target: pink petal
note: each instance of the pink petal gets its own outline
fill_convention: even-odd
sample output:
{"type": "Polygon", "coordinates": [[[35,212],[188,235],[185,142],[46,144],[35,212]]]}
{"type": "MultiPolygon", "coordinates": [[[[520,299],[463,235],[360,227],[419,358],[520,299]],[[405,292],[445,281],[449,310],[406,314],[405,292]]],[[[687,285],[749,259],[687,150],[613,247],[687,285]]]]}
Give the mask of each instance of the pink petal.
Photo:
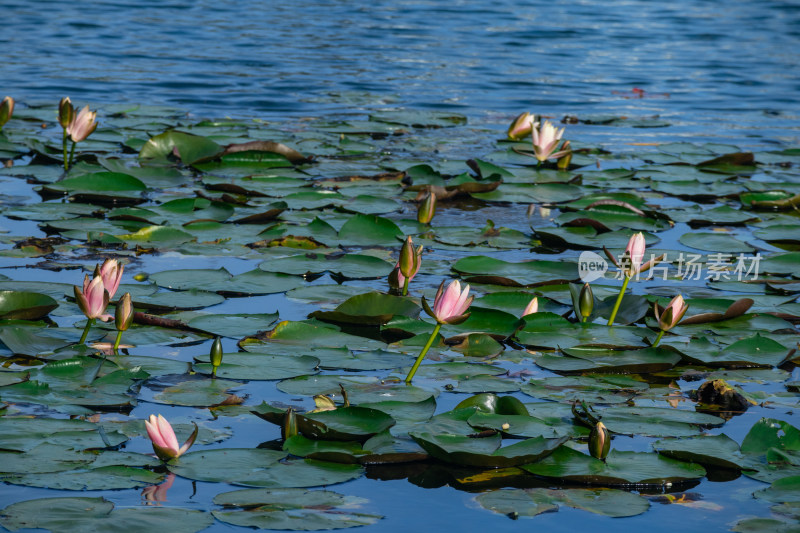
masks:
{"type": "Polygon", "coordinates": [[[177,452],[180,447],[173,429],[169,422],[161,415],[159,413],[157,420],[159,431],[166,444],[166,447],[177,452]]]}
{"type": "Polygon", "coordinates": [[[158,446],[164,448],[168,447],[167,444],[160,433],[158,427],[158,422],[155,415],[150,415],[149,420],[145,421],[146,430],[151,441],[158,446]]]}

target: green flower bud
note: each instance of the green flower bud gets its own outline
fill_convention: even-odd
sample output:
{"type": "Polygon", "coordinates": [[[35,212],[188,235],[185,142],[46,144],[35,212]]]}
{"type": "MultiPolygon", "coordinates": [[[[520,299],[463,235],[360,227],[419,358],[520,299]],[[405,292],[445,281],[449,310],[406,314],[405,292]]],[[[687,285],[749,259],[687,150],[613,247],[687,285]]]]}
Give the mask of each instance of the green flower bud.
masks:
{"type": "Polygon", "coordinates": [[[602,422],[598,422],[591,431],[589,438],[589,450],[591,455],[596,458],[604,461],[609,454],[611,438],[609,432],[602,422]]]}
{"type": "Polygon", "coordinates": [[[418,209],[417,218],[418,222],[422,224],[429,224],[432,220],[434,216],[436,208],[436,195],[429,191],[427,195],[420,204],[418,209]]]}
{"type": "Polygon", "coordinates": [[[116,306],[115,313],[115,325],[118,331],[124,331],[129,328],[133,320],[134,314],[134,310],[131,299],[130,293],[126,292],[119,300],[116,306]]]}
{"type": "Polygon", "coordinates": [[[15,103],[14,98],[7,96],[0,103],[0,130],[3,127],[13,114],[15,103]]]}
{"type": "Polygon", "coordinates": [[[213,374],[215,377],[217,368],[222,364],[223,351],[220,337],[216,337],[212,344],[210,351],[210,359],[213,369],[213,374]]]}
{"type": "Polygon", "coordinates": [[[60,125],[65,129],[69,126],[70,122],[73,120],[75,113],[74,107],[72,105],[69,97],[65,97],[60,100],[58,111],[58,120],[60,125]]]}
{"type": "Polygon", "coordinates": [[[585,283],[580,292],[579,301],[580,314],[583,322],[592,314],[594,301],[593,293],[589,283],[585,283]]]}
{"type": "Polygon", "coordinates": [[[295,411],[290,406],[286,411],[284,418],[283,424],[281,430],[281,435],[284,440],[289,438],[298,434],[297,420],[295,411]]]}

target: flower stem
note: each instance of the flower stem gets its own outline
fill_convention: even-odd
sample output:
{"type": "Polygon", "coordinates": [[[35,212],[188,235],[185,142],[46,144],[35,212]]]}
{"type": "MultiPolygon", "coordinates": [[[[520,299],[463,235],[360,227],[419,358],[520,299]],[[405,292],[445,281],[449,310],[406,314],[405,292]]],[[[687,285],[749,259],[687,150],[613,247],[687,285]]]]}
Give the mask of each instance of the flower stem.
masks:
{"type": "Polygon", "coordinates": [[[618,311],[626,289],[631,277],[625,276],[624,281],[613,309],[610,317],[607,324],[609,326],[613,326],[613,323],[618,311]]]}
{"type": "Polygon", "coordinates": [[[404,280],[402,292],[402,296],[407,296],[408,292],[409,279],[408,277],[404,277],[404,280]]]}
{"type": "Polygon", "coordinates": [[[116,339],[113,348],[115,355],[119,355],[117,353],[121,339],[123,331],[122,330],[118,330],[116,339]]]}
{"type": "Polygon", "coordinates": [[[75,150],[77,142],[73,141],[69,157],[69,162],[65,168],[68,170],[68,168],[73,165],[72,164],[74,159],[75,150]]]}
{"type": "Polygon", "coordinates": [[[437,323],[431,335],[426,344],[423,348],[411,369],[405,379],[405,384],[410,384],[417,370],[440,330],[441,324],[437,323]]]}
{"type": "Polygon", "coordinates": [[[67,140],[67,135],[66,128],[63,128],[62,142],[63,150],[63,162],[65,171],[69,170],[68,169],[68,163],[67,140]]]}
{"type": "Polygon", "coordinates": [[[660,330],[657,337],[652,345],[652,347],[657,347],[664,333],[664,330],[660,330]]]}
{"type": "Polygon", "coordinates": [[[85,341],[88,335],[89,331],[91,327],[94,323],[96,319],[87,319],[87,322],[82,335],[79,341],[79,344],[83,344],[85,341]]]}

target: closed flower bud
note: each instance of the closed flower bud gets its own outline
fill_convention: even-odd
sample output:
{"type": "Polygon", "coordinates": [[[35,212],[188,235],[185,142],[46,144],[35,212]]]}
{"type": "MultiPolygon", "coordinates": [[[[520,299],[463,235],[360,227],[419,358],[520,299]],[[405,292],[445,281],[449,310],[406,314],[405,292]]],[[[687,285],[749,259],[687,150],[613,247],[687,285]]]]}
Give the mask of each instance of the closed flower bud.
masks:
{"type": "Polygon", "coordinates": [[[598,422],[591,431],[589,438],[589,451],[591,456],[604,461],[608,455],[610,450],[610,444],[611,440],[609,432],[602,422],[598,422]]]}
{"type": "Polygon", "coordinates": [[[512,140],[519,140],[530,134],[533,128],[539,126],[535,121],[535,115],[528,112],[523,112],[513,120],[508,129],[508,138],[512,140]]]}
{"type": "Polygon", "coordinates": [[[570,141],[565,141],[562,146],[562,152],[567,152],[557,159],[557,169],[564,171],[568,170],[571,162],[572,156],[572,152],[570,146],[570,141]]]}
{"type": "Polygon", "coordinates": [[[523,311],[522,316],[527,316],[525,315],[533,314],[538,312],[538,298],[534,296],[523,311]]]}
{"type": "Polygon", "coordinates": [[[593,293],[589,283],[585,283],[580,292],[579,301],[579,308],[580,316],[585,320],[590,316],[593,310],[594,300],[593,293]]]}
{"type": "Polygon", "coordinates": [[[220,337],[216,337],[212,344],[210,351],[210,360],[215,372],[217,367],[221,366],[223,356],[223,352],[222,345],[220,337]]]}
{"type": "Polygon", "coordinates": [[[432,220],[434,216],[436,208],[436,195],[430,191],[420,204],[418,209],[417,218],[418,222],[422,224],[429,224],[432,220]]]}
{"type": "Polygon", "coordinates": [[[14,98],[7,96],[0,103],[0,130],[6,124],[8,120],[12,117],[15,104],[14,98]]]}
{"type": "Polygon", "coordinates": [[[118,301],[115,312],[115,326],[118,331],[124,331],[129,328],[133,320],[134,314],[134,310],[131,299],[131,294],[126,292],[118,301]]]}
{"type": "Polygon", "coordinates": [[[69,97],[65,97],[60,100],[58,111],[58,120],[60,125],[65,129],[69,126],[73,119],[75,114],[75,110],[72,105],[69,97]]]}
{"type": "Polygon", "coordinates": [[[297,418],[295,412],[293,408],[289,407],[285,413],[283,424],[281,430],[281,435],[284,441],[285,440],[298,434],[297,418]]]}

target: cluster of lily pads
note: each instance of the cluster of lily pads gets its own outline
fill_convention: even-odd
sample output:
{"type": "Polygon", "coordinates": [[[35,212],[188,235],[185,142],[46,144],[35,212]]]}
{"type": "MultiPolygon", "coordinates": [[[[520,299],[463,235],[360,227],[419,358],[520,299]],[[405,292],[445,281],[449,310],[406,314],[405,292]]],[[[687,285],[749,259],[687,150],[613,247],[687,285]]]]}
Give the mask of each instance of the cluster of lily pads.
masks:
{"type": "MultiPolygon", "coordinates": [[[[49,498],[13,503],[0,511],[0,525],[12,530],[28,526],[62,531],[80,522],[99,530],[112,522],[130,527],[169,519],[181,531],[198,531],[217,521],[271,529],[323,529],[375,524],[382,516],[359,498],[326,490],[304,490],[361,478],[391,466],[422,487],[449,485],[476,492],[479,507],[516,518],[569,507],[611,516],[641,515],[654,503],[684,502],[702,479],[748,477],[766,483],[753,496],[773,504],[771,517],[742,521],[736,528],[790,528],[800,501],[800,424],[786,421],[798,406],[798,381],[792,381],[800,318],[799,149],[751,153],[726,145],[665,144],[643,153],[615,154],[571,140],[558,146],[564,131],[530,115],[518,117],[503,140],[487,129],[465,142],[464,116],[391,110],[360,119],[304,121],[290,128],[256,121],[194,121],[171,109],[118,105],[81,118],[66,98],[59,107],[11,104],[0,137],[0,185],[9,192],[0,202],[4,263],[35,268],[35,276],[0,276],[0,482],[77,491],[141,489],[145,502],[163,502],[176,477],[221,484],[209,512],[175,506],[117,509],[105,498],[49,498]],[[588,285],[580,282],[579,254],[605,249],[623,273],[622,289],[609,273],[588,285]],[[224,447],[228,426],[253,422],[264,432],[260,447],[224,447]],[[191,408],[192,418],[129,416],[137,405],[191,408]],[[758,256],[758,270],[740,280],[736,262],[758,256]],[[750,420],[740,443],[723,433],[738,420],[750,420]],[[128,450],[149,437],[157,457],[128,450]],[[692,254],[704,275],[688,277],[685,258],[692,254]],[[625,450],[630,435],[651,451],[625,450]],[[629,278],[653,276],[626,293],[629,278]],[[645,249],[661,260],[642,267],[645,249]]],[[[569,118],[583,128],[617,127],[620,117],[569,118]]]]}

